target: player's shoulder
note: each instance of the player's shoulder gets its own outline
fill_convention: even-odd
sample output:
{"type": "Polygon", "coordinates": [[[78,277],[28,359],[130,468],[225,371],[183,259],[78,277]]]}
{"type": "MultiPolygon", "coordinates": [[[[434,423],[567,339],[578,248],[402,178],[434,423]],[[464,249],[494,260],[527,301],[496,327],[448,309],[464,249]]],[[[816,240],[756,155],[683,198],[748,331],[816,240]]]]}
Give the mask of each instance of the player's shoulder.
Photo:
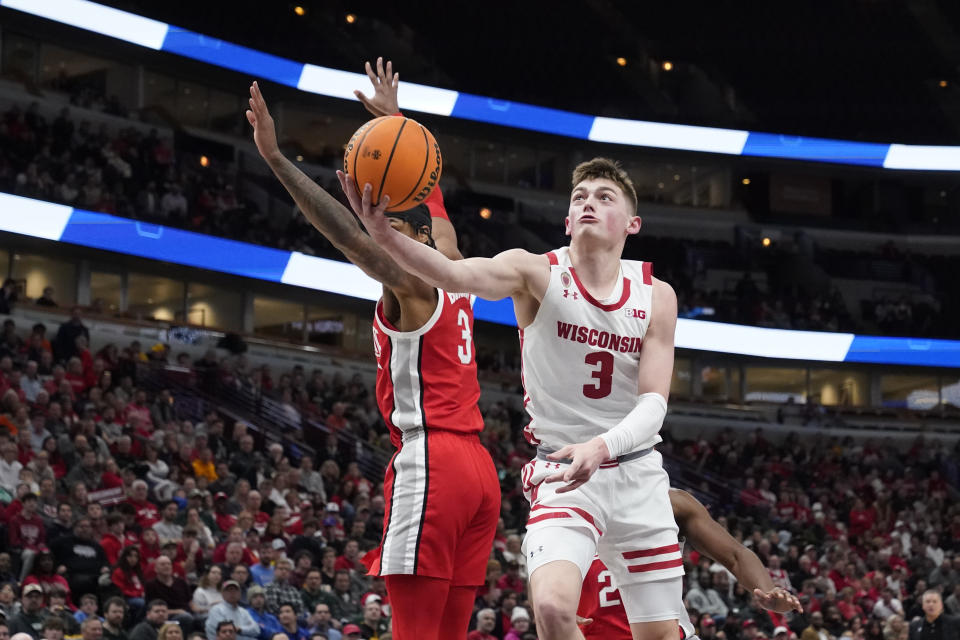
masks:
{"type": "Polygon", "coordinates": [[[678,304],[676,292],[671,285],[660,279],[654,277],[652,286],[653,288],[653,310],[654,316],[669,317],[676,319],[677,315],[678,304]]]}

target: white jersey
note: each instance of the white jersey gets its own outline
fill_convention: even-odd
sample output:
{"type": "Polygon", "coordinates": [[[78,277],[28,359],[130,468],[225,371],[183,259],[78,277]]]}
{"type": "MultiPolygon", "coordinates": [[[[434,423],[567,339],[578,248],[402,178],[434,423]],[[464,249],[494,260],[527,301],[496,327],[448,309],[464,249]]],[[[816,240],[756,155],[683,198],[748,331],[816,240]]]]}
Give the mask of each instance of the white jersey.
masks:
{"type": "MultiPolygon", "coordinates": [[[[620,276],[611,296],[605,300],[595,300],[581,283],[570,261],[568,247],[547,253],[550,263],[550,280],[534,321],[520,332],[523,383],[525,391],[524,404],[531,420],[524,432],[529,442],[553,449],[590,440],[617,425],[636,405],[638,394],[638,360],[651,315],[653,284],[651,263],[621,260],[620,276]]],[[[649,448],[662,440],[658,434],[637,448],[649,448]]]]}

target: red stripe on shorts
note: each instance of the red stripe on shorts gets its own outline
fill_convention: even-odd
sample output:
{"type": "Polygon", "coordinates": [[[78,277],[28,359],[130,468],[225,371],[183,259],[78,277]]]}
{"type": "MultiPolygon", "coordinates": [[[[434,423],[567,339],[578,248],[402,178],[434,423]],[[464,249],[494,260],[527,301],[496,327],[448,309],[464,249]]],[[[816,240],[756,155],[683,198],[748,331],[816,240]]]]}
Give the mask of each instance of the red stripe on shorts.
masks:
{"type": "Polygon", "coordinates": [[[674,552],[679,552],[680,548],[678,543],[656,548],[638,550],[626,552],[622,554],[624,559],[629,560],[638,558],[649,557],[674,552]]]}
{"type": "Polygon", "coordinates": [[[527,522],[527,526],[543,520],[565,518],[572,518],[569,514],[562,512],[557,512],[555,513],[547,513],[543,514],[530,518],[527,522]]]}
{"type": "Polygon", "coordinates": [[[628,566],[628,571],[632,573],[637,573],[678,567],[682,566],[683,562],[682,557],[674,560],[665,561],[633,566],[628,566]]]}
{"type": "Polygon", "coordinates": [[[590,514],[581,508],[573,507],[556,506],[536,505],[531,510],[531,512],[541,509],[563,509],[571,511],[575,513],[590,524],[597,531],[599,535],[603,535],[602,531],[600,530],[591,514],[590,514]]]}

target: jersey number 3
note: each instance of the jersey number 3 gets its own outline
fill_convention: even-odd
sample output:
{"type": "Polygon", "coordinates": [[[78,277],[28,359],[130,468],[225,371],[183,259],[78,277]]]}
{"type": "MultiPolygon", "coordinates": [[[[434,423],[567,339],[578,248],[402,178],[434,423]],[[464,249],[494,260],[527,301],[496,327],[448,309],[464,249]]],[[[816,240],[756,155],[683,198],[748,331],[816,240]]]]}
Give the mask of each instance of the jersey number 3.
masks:
{"type": "Polygon", "coordinates": [[[587,384],[583,385],[583,393],[587,398],[594,399],[600,399],[606,397],[611,393],[614,368],[614,358],[613,354],[607,351],[599,351],[588,353],[585,357],[585,363],[597,368],[592,371],[591,377],[597,381],[592,384],[587,384]]]}
{"type": "Polygon", "coordinates": [[[457,351],[458,358],[462,364],[467,365],[471,363],[472,349],[472,336],[468,314],[461,308],[458,313],[458,325],[461,330],[461,335],[462,343],[458,344],[457,351]]]}

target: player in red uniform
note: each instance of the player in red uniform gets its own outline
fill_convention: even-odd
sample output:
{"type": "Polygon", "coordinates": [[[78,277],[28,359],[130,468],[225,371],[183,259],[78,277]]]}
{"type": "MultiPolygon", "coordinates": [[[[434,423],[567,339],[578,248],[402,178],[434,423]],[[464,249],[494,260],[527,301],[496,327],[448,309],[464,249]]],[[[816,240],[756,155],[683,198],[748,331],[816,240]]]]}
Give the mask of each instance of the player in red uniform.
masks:
{"type": "MultiPolygon", "coordinates": [[[[351,213],[292,164],[279,152],[274,126],[257,83],[252,84],[249,117],[258,150],[310,222],[363,271],[383,284],[383,295],[376,308],[373,330],[377,363],[377,401],[397,450],[388,468],[384,486],[387,509],[381,548],[369,555],[371,574],[385,576],[393,613],[393,636],[399,640],[429,640],[466,634],[477,588],[482,583],[500,511],[500,491],[496,470],[478,435],[484,424],[477,403],[479,395],[472,331],[472,300],[469,295],[442,291],[403,271],[387,253],[365,234],[351,213]]],[[[448,256],[460,256],[437,188],[429,203],[407,211],[387,213],[391,226],[412,239],[438,249],[448,256]],[[432,235],[434,222],[440,235],[432,235]]],[[[379,59],[376,73],[366,65],[376,94],[363,102],[375,116],[397,113],[397,84],[390,63],[385,70],[379,59]]]]}
{"type": "MultiPolygon", "coordinates": [[[[714,520],[700,502],[686,491],[670,489],[669,496],[681,537],[701,553],[719,562],[730,571],[745,588],[752,590],[760,605],[769,610],[782,613],[790,610],[803,611],[796,596],[774,585],[767,570],[754,553],[739,543],[720,525],[714,520]]],[[[596,558],[584,581],[577,616],[591,621],[582,627],[585,640],[631,640],[632,636],[626,613],[621,602],[619,593],[612,583],[612,576],[600,560],[596,558]]],[[[680,621],[681,639],[693,636],[696,632],[688,617],[680,621]]]]}

